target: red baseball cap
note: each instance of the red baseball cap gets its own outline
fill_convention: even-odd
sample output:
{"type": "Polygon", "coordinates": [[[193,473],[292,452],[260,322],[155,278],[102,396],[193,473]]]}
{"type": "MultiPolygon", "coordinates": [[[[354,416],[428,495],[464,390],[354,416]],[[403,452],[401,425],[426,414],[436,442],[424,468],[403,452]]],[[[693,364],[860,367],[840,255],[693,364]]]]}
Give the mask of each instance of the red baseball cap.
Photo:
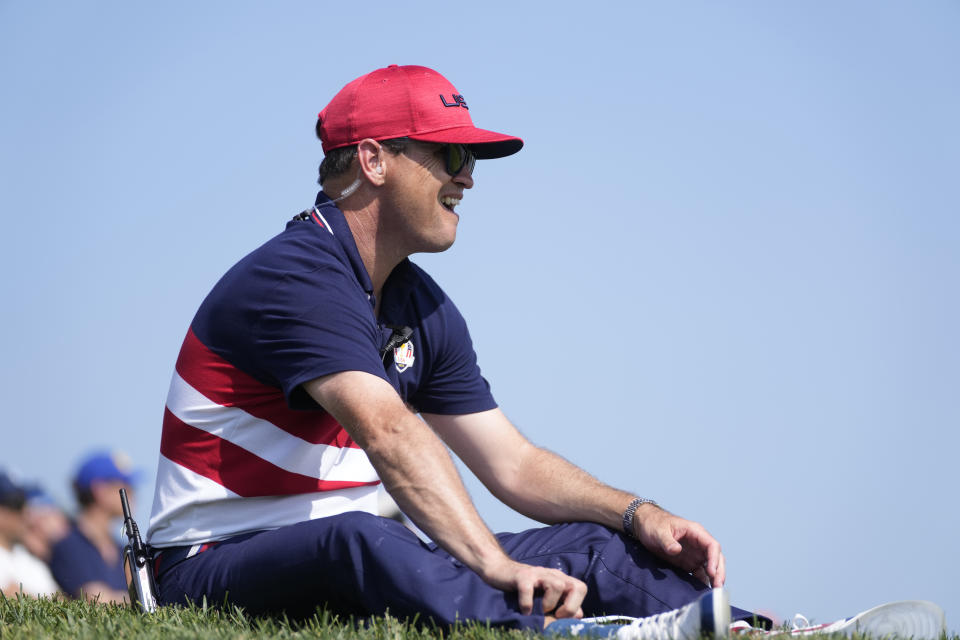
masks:
{"type": "Polygon", "coordinates": [[[355,79],[344,87],[320,113],[317,128],[324,152],[354,144],[366,138],[377,140],[405,137],[420,141],[469,145],[477,158],[488,159],[508,156],[522,149],[523,141],[519,138],[474,127],[466,100],[447,79],[437,72],[426,67],[390,65],[355,79]]]}

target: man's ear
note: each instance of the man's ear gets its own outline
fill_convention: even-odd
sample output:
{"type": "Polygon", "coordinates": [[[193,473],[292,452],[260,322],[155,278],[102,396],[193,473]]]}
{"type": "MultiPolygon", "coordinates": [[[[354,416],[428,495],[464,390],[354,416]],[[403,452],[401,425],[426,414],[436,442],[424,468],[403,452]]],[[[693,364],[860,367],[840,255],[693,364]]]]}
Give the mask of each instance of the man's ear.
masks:
{"type": "Polygon", "coordinates": [[[358,142],[357,153],[357,157],[360,171],[366,178],[370,182],[376,185],[382,185],[385,180],[385,175],[387,170],[386,163],[387,163],[386,156],[388,155],[380,144],[374,140],[368,138],[358,142]]]}

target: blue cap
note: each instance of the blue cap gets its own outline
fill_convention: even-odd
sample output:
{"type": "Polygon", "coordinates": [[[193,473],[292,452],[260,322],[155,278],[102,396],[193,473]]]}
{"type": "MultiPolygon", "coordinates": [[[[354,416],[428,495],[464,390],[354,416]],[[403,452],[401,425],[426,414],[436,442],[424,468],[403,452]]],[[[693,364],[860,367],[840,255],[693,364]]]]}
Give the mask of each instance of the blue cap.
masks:
{"type": "Polygon", "coordinates": [[[127,455],[121,452],[111,452],[99,451],[89,455],[82,460],[74,479],[74,486],[82,490],[89,489],[94,481],[121,481],[131,486],[139,480],[140,472],[133,469],[132,461],[127,455]]]}
{"type": "Polygon", "coordinates": [[[0,469],[0,506],[16,510],[20,510],[24,505],[26,498],[25,491],[4,471],[0,469]]]}
{"type": "Polygon", "coordinates": [[[23,486],[26,496],[26,502],[28,506],[57,506],[57,502],[53,497],[43,486],[36,482],[28,483],[23,486]]]}

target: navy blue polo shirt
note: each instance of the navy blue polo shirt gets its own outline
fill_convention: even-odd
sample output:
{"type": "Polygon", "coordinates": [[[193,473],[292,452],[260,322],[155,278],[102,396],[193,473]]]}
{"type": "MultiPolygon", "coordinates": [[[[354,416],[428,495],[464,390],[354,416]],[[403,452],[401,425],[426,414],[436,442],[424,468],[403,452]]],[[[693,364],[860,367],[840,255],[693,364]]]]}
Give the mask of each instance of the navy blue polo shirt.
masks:
{"type": "Polygon", "coordinates": [[[50,566],[51,572],[63,591],[74,597],[79,597],[83,585],[92,582],[103,582],[113,589],[126,592],[127,586],[123,568],[122,549],[117,543],[115,559],[109,563],[105,560],[96,547],[78,528],[75,522],[71,522],[70,532],[62,539],[53,545],[51,552],[50,566]]]}
{"type": "Polygon", "coordinates": [[[491,409],[497,406],[479,369],[466,323],[456,306],[430,276],[406,258],[395,268],[384,285],[379,317],[375,317],[372,284],[343,213],[321,192],[317,199],[317,209],[305,220],[289,221],[285,230],[242,259],[223,276],[202,304],[191,326],[194,333],[206,347],[255,379],[282,390],[291,409],[319,409],[300,385],[321,376],[343,371],[363,371],[387,380],[404,400],[418,411],[442,414],[465,414],[491,409]],[[394,332],[393,326],[412,329],[408,343],[380,353],[394,332]]]}

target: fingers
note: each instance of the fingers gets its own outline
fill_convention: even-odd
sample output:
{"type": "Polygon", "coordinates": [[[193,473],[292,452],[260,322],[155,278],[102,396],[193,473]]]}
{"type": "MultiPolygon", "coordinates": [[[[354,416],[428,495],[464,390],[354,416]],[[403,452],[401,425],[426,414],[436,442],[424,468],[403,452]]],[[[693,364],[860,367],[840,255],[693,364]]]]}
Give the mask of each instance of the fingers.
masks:
{"type": "MultiPolygon", "coordinates": [[[[566,588],[563,594],[561,605],[555,610],[554,614],[559,618],[571,617],[578,618],[584,617],[581,605],[587,592],[586,584],[581,581],[564,575],[566,579],[566,588]]],[[[544,611],[549,611],[546,604],[546,599],[544,602],[544,611]]]]}
{"type": "Polygon", "coordinates": [[[671,528],[665,528],[658,531],[658,541],[664,553],[668,555],[673,556],[680,554],[683,549],[682,545],[678,541],[674,536],[673,529],[671,528]]]}
{"type": "Polygon", "coordinates": [[[527,615],[532,614],[535,585],[534,580],[518,577],[516,584],[519,609],[522,614],[527,615]]]}
{"type": "Polygon", "coordinates": [[[711,560],[706,561],[702,565],[694,567],[691,574],[708,586],[715,587],[721,587],[725,582],[725,558],[721,552],[715,561],[711,560]]]}
{"type": "MultiPolygon", "coordinates": [[[[542,598],[542,608],[545,613],[554,611],[564,594],[564,586],[560,580],[552,580],[548,581],[544,580],[542,584],[543,595],[542,598]]],[[[565,617],[558,614],[557,617],[565,617]]]]}
{"type": "Polygon", "coordinates": [[[694,524],[690,531],[692,543],[700,547],[704,560],[698,564],[705,570],[706,584],[719,588],[725,581],[725,559],[721,551],[720,545],[700,524],[694,524]]]}
{"type": "Polygon", "coordinates": [[[532,613],[535,593],[540,590],[542,597],[542,609],[544,613],[552,613],[556,618],[583,617],[581,605],[587,592],[587,587],[582,581],[567,575],[560,570],[520,565],[524,567],[518,572],[515,582],[519,609],[525,615],[532,613]]]}
{"type": "Polygon", "coordinates": [[[557,618],[582,617],[581,604],[587,592],[587,587],[583,582],[556,570],[548,569],[542,577],[539,585],[542,591],[542,608],[545,613],[552,612],[557,618]]]}
{"type": "Polygon", "coordinates": [[[661,511],[653,514],[640,523],[641,543],[651,551],[667,559],[676,566],[691,573],[707,585],[718,587],[724,584],[726,576],[725,560],[718,542],[698,523],[686,520],[667,512],[661,511]]]}
{"type": "Polygon", "coordinates": [[[720,544],[706,534],[709,540],[709,542],[703,551],[704,559],[700,565],[704,570],[705,582],[709,585],[716,587],[724,586],[725,578],[725,559],[721,551],[720,544]]]}
{"type": "Polygon", "coordinates": [[[719,553],[717,568],[714,575],[712,577],[712,586],[720,587],[724,585],[725,581],[725,558],[723,554],[719,553]]]}

